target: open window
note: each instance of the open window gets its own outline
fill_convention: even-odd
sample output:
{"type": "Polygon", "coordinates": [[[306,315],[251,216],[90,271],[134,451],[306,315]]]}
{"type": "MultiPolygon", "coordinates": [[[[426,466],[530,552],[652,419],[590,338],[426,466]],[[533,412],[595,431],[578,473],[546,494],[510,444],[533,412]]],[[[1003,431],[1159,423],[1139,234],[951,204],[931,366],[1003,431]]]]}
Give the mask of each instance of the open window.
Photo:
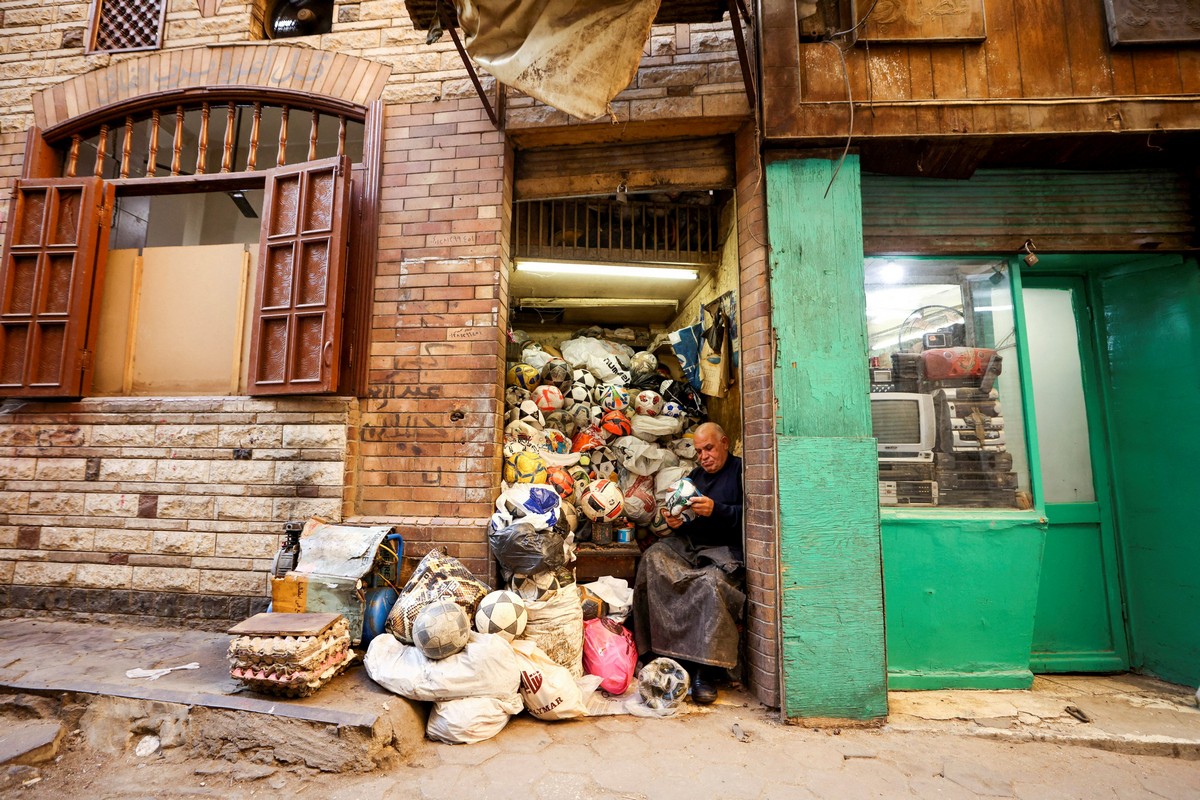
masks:
{"type": "Polygon", "coordinates": [[[86,395],[275,395],[359,392],[365,376],[365,343],[373,266],[374,184],[378,179],[378,158],[367,156],[366,140],[379,141],[378,118],[356,119],[340,108],[299,109],[234,99],[137,111],[122,118],[84,123],[45,141],[36,129],[30,133],[44,157],[28,160],[27,169],[63,175],[56,179],[28,178],[16,182],[0,274],[0,397],[76,398],[86,395]]]}

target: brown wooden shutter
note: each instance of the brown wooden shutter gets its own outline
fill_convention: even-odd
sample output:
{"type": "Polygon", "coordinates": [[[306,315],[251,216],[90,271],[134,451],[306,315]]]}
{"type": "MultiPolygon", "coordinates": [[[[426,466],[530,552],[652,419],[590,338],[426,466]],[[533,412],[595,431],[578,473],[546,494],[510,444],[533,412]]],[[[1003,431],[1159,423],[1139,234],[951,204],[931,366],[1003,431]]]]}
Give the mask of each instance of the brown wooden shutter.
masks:
{"type": "Polygon", "coordinates": [[[350,178],[349,159],[342,156],[275,169],[266,182],[252,339],[249,390],[250,395],[308,394],[336,391],[341,344],[342,302],[346,256],[350,178]]]}
{"type": "Polygon", "coordinates": [[[103,278],[104,259],[100,255],[106,252],[114,188],[97,178],[33,179],[17,181],[12,199],[4,245],[0,291],[0,395],[11,397],[80,397],[90,386],[93,361],[91,352],[98,327],[98,310],[103,278]]]}

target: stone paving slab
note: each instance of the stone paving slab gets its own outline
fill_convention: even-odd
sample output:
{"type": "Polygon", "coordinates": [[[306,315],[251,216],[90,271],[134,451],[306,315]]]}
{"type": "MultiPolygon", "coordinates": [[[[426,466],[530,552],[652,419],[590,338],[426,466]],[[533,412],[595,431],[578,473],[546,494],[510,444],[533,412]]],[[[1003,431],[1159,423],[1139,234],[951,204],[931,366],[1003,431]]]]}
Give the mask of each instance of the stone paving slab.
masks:
{"type": "Polygon", "coordinates": [[[7,730],[0,734],[0,766],[6,766],[10,764],[22,764],[33,765],[53,759],[57,754],[60,743],[65,732],[62,724],[57,721],[23,721],[7,725],[7,730]]]}
{"type": "Polygon", "coordinates": [[[114,626],[36,619],[0,621],[0,686],[16,691],[71,692],[158,701],[267,714],[325,724],[371,727],[385,710],[384,703],[404,702],[370,680],[359,663],[353,666],[317,693],[307,698],[277,698],[250,692],[229,676],[226,654],[230,638],[227,634],[201,631],[114,626]],[[198,661],[200,669],[176,671],[155,680],[126,678],[125,671],[136,668],[152,669],[178,666],[198,661]]]}

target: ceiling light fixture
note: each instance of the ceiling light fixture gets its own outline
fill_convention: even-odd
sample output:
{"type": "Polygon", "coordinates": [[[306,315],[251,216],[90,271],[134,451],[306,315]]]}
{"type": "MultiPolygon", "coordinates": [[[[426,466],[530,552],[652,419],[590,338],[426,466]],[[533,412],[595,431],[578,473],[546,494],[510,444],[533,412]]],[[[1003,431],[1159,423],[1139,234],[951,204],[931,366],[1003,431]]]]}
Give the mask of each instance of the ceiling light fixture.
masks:
{"type": "Polygon", "coordinates": [[[627,298],[573,298],[518,298],[517,305],[523,308],[614,307],[645,306],[678,308],[678,301],[673,299],[627,298]]]}
{"type": "Polygon", "coordinates": [[[524,272],[548,274],[564,274],[591,277],[638,278],[662,280],[682,280],[695,281],[698,276],[698,269],[686,268],[579,262],[533,261],[523,260],[516,263],[516,269],[524,272]]]}

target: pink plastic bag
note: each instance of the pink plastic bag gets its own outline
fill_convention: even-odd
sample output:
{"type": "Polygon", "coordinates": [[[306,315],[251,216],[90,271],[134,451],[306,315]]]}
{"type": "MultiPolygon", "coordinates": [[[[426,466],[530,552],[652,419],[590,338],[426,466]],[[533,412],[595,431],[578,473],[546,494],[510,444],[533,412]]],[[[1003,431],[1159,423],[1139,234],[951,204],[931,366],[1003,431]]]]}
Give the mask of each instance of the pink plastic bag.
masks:
{"type": "Polygon", "coordinates": [[[638,655],[632,634],[620,624],[607,618],[585,620],[584,627],[583,658],[585,672],[603,678],[599,688],[610,694],[621,695],[628,689],[635,673],[638,655]]]}

